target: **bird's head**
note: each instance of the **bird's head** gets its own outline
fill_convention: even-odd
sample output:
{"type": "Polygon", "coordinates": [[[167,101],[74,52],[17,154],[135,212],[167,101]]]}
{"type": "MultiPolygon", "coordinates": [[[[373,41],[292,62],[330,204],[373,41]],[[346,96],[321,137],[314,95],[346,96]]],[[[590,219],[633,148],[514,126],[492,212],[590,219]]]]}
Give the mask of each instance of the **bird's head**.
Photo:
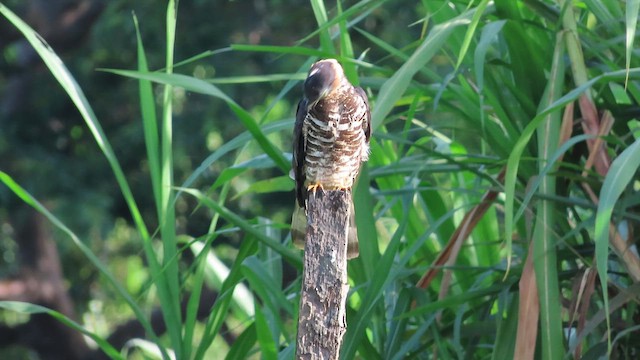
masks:
{"type": "Polygon", "coordinates": [[[333,59],[319,60],[311,66],[308,76],[304,83],[304,92],[309,104],[315,104],[322,99],[333,90],[339,87],[344,77],[344,72],[337,60],[333,59]]]}

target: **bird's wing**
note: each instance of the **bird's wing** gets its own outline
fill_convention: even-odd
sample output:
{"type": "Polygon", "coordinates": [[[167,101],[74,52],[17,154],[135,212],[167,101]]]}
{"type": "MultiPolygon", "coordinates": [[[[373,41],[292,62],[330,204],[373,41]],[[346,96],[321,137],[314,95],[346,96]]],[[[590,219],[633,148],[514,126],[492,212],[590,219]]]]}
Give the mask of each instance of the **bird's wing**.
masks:
{"type": "Polygon", "coordinates": [[[364,102],[366,107],[366,113],[365,118],[362,125],[363,130],[365,133],[366,142],[368,143],[370,139],[371,129],[371,117],[370,106],[368,100],[368,98],[364,90],[360,87],[356,87],[355,89],[358,94],[360,95],[364,102]]]}
{"type": "Polygon", "coordinates": [[[299,103],[297,109],[293,135],[293,146],[292,167],[296,188],[296,198],[300,207],[305,208],[305,201],[307,196],[306,192],[307,190],[304,184],[306,179],[304,165],[306,146],[303,133],[302,132],[304,119],[307,117],[307,100],[303,98],[299,103]]]}

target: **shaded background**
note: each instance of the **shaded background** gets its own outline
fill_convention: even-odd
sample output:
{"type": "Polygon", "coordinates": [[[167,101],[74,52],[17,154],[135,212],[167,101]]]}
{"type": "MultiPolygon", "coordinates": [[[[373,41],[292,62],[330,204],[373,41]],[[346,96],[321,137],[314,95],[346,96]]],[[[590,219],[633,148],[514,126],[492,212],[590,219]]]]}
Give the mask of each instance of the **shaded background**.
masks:
{"type": "MultiPolygon", "coordinates": [[[[104,157],[75,107],[29,44],[6,19],[1,18],[0,26],[0,167],[53,212],[119,275],[132,291],[138,290],[144,279],[136,279],[137,270],[144,266],[137,233],[130,225],[129,211],[104,157]]],[[[143,160],[145,152],[136,81],[100,71],[104,68],[132,69],[136,61],[136,40],[132,14],[137,15],[151,70],[158,69],[164,62],[165,5],[155,0],[117,1],[87,0],[18,0],[3,2],[44,37],[61,57],[84,91],[114,148],[150,229],[157,227],[147,167],[143,160]]],[[[32,302],[56,309],[76,319],[87,313],[99,314],[98,327],[108,327],[126,340],[141,331],[133,324],[127,324],[128,311],[121,312],[124,304],[105,300],[114,298],[101,285],[98,272],[71,242],[58,240],[65,236],[52,228],[42,217],[2,186],[0,197],[0,299],[32,302]]],[[[233,43],[252,44],[291,45],[317,28],[309,2],[304,0],[274,1],[200,1],[180,2],[175,55],[176,62],[209,50],[223,49],[233,43]]],[[[186,93],[177,89],[174,98],[174,152],[176,183],[180,183],[215,149],[244,130],[224,103],[201,95],[186,93]]],[[[0,325],[0,357],[23,357],[27,348],[43,359],[76,359],[84,350],[79,335],[45,315],[26,317],[5,313],[6,325],[0,325]]],[[[243,75],[280,73],[294,74],[307,58],[229,51],[177,68],[177,72],[210,79],[243,75]]],[[[394,43],[410,42],[421,31],[419,26],[406,28],[401,32],[391,30],[416,20],[415,1],[397,1],[390,7],[377,8],[361,25],[369,31],[393,38],[394,43]]],[[[288,223],[294,195],[290,192],[244,196],[230,206],[248,218],[269,212],[274,221],[288,223]]],[[[284,85],[284,81],[243,85],[220,85],[225,92],[251,113],[260,114],[284,85]]],[[[191,212],[196,204],[181,196],[178,206],[179,232],[198,237],[207,232],[211,214],[205,211],[191,212]]],[[[292,118],[301,92],[296,88],[269,114],[275,118],[292,118]]],[[[214,164],[195,186],[207,188],[233,159],[222,159],[214,164]]],[[[261,178],[267,175],[250,173],[234,181],[235,191],[245,189],[254,176],[261,178]]],[[[234,249],[239,240],[232,234],[217,241],[234,249]]],[[[289,152],[290,138],[282,138],[275,144],[289,152]]],[[[358,34],[353,34],[356,53],[364,51],[358,44],[358,34]]],[[[311,39],[307,45],[317,47],[317,39],[311,39]]]]}

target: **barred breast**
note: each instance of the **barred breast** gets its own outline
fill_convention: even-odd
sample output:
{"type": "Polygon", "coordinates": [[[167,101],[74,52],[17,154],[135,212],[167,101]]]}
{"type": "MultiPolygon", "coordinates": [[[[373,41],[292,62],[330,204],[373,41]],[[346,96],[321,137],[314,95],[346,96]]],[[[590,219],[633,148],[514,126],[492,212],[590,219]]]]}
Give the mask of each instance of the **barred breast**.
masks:
{"type": "Polygon", "coordinates": [[[363,123],[366,117],[366,107],[362,98],[354,92],[352,86],[342,92],[337,96],[320,101],[307,115],[303,124],[303,132],[306,144],[305,169],[307,184],[320,184],[325,190],[347,189],[352,187],[362,162],[367,160],[369,151],[363,128],[363,123]]]}

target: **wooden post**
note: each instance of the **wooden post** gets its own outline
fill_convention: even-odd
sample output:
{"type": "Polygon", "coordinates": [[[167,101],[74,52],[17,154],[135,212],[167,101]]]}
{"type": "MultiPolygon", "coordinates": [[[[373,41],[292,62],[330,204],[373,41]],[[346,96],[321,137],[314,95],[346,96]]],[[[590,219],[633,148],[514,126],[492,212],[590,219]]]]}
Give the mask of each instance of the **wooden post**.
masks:
{"type": "Polygon", "coordinates": [[[338,360],[344,334],[346,330],[346,298],[349,287],[347,281],[347,236],[350,213],[351,192],[345,191],[326,191],[320,190],[309,194],[307,206],[308,225],[305,239],[304,270],[298,324],[296,359],[315,360],[338,360]]]}

